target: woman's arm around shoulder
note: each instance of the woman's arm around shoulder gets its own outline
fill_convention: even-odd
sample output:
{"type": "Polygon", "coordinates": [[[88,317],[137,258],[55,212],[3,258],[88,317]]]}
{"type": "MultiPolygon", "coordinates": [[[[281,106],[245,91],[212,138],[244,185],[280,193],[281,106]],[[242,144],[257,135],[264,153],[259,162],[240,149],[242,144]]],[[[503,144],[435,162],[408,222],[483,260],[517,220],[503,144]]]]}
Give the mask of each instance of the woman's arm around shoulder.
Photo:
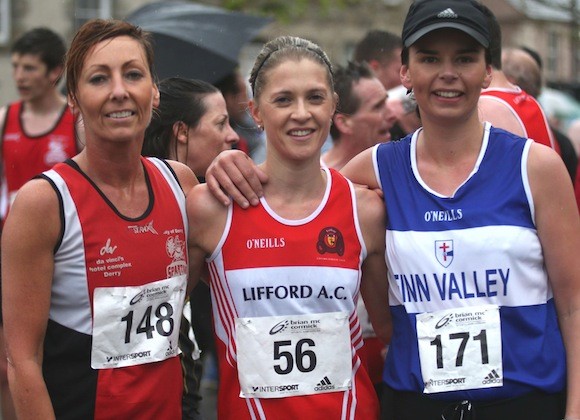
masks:
{"type": "Polygon", "coordinates": [[[213,161],[206,172],[206,181],[213,194],[225,205],[231,204],[230,197],[242,207],[246,208],[250,205],[255,206],[259,204],[259,199],[263,194],[262,183],[267,182],[267,175],[243,152],[239,150],[227,150],[221,152],[213,161]]]}
{"type": "Polygon", "coordinates": [[[531,146],[528,161],[528,175],[534,203],[536,226],[544,255],[545,264],[553,291],[561,329],[567,354],[568,376],[568,396],[566,418],[580,418],[580,336],[578,332],[580,328],[580,259],[578,255],[580,248],[580,219],[574,197],[571,180],[561,159],[552,149],[534,142],[531,146]]]}
{"type": "Polygon", "coordinates": [[[2,291],[4,323],[8,360],[8,377],[17,413],[19,419],[40,418],[46,419],[55,418],[42,373],[42,357],[43,345],[49,314],[54,263],[54,250],[60,235],[62,225],[57,194],[46,180],[38,179],[29,182],[21,188],[11,208],[2,233],[2,291]]]}
{"type": "Polygon", "coordinates": [[[385,208],[382,200],[374,191],[363,188],[357,186],[356,190],[358,218],[367,251],[367,257],[363,263],[363,273],[361,283],[361,293],[372,325],[378,337],[386,343],[390,341],[392,330],[388,299],[388,282],[385,258],[385,234],[386,230],[385,219],[385,208]]]}
{"type": "Polygon", "coordinates": [[[211,255],[218,245],[226,225],[227,216],[229,207],[224,207],[222,203],[211,193],[208,184],[200,184],[191,189],[187,197],[187,212],[189,224],[188,241],[188,246],[190,270],[190,279],[199,279],[203,269],[206,256],[211,255]]]}

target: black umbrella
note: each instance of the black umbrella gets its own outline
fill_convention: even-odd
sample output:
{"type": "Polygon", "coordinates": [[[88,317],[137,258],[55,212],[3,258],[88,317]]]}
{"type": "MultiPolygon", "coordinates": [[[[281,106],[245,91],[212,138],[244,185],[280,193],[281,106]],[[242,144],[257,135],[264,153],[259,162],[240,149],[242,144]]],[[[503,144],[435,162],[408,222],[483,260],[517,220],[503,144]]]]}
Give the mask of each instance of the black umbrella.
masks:
{"type": "Polygon", "coordinates": [[[129,15],[126,20],[152,33],[155,53],[155,62],[156,72],[159,79],[176,76],[201,79],[211,83],[217,82],[232,71],[238,64],[240,51],[245,44],[256,36],[263,27],[273,20],[269,18],[259,17],[195,3],[175,2],[157,2],[143,6],[129,15]]]}

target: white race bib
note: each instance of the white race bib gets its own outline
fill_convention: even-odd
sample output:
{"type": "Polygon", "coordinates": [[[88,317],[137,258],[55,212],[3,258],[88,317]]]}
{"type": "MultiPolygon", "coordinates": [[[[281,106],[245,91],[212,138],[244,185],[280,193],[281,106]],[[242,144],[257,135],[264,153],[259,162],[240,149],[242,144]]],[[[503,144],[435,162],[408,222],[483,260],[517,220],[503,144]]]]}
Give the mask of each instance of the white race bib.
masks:
{"type": "Polygon", "coordinates": [[[187,275],[182,275],[140,286],[110,287],[95,288],[93,299],[94,313],[91,364],[93,369],[117,368],[161,361],[179,354],[178,343],[180,321],[186,292],[187,275]]]}
{"type": "Polygon", "coordinates": [[[344,312],[246,318],[236,318],[236,335],[238,374],[241,387],[240,397],[275,398],[340,391],[350,389],[352,377],[352,354],[348,313],[344,312]]]}
{"type": "Polygon", "coordinates": [[[431,393],[495,387],[503,386],[503,376],[501,330],[499,307],[495,305],[451,309],[417,315],[416,321],[420,361],[425,393],[431,393]]]}

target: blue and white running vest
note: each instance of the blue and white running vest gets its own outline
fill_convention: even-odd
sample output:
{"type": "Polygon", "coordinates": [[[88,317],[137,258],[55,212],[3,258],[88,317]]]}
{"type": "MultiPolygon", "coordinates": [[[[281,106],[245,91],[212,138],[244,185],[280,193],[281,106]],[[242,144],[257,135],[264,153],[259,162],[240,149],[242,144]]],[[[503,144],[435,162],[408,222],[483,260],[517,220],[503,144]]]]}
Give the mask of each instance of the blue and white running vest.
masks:
{"type": "Polygon", "coordinates": [[[430,189],[421,178],[417,169],[416,146],[419,131],[399,141],[380,144],[373,149],[375,172],[384,194],[387,211],[386,255],[389,272],[389,296],[394,329],[383,375],[384,382],[396,390],[429,394],[433,398],[449,400],[485,400],[510,398],[536,390],[552,393],[560,391],[565,387],[565,354],[552,294],[534,221],[534,207],[527,174],[527,157],[532,142],[486,124],[481,151],[472,173],[452,196],[444,196],[430,189]],[[496,343],[490,343],[483,328],[477,335],[456,331],[448,336],[445,330],[453,321],[472,329],[477,322],[477,312],[469,309],[494,305],[499,328],[496,343]],[[420,339],[422,332],[417,333],[417,326],[432,314],[441,314],[454,309],[454,313],[431,322],[432,339],[420,339]],[[469,349],[478,356],[473,369],[463,369],[463,355],[469,349]],[[490,367],[486,372],[488,349],[495,348],[501,368],[490,367]],[[446,340],[448,354],[443,352],[441,343],[446,340]],[[477,385],[461,389],[467,381],[477,385]]]}

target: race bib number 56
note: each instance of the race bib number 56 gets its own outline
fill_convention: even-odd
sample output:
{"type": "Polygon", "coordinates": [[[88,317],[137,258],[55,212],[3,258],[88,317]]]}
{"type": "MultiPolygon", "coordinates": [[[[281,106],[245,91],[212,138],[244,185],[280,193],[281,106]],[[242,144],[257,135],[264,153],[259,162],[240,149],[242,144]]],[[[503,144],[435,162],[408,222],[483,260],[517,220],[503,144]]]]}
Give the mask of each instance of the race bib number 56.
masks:
{"type": "Polygon", "coordinates": [[[95,288],[93,300],[94,313],[93,328],[93,342],[91,360],[91,368],[98,369],[130,366],[165,360],[179,353],[178,344],[179,328],[186,290],[186,276],[182,275],[140,286],[95,288]]]}
{"type": "Polygon", "coordinates": [[[236,333],[238,372],[242,397],[276,398],[290,396],[305,395],[345,390],[350,388],[352,372],[352,355],[348,317],[347,312],[333,312],[316,314],[245,318],[236,318],[236,333]]]}

